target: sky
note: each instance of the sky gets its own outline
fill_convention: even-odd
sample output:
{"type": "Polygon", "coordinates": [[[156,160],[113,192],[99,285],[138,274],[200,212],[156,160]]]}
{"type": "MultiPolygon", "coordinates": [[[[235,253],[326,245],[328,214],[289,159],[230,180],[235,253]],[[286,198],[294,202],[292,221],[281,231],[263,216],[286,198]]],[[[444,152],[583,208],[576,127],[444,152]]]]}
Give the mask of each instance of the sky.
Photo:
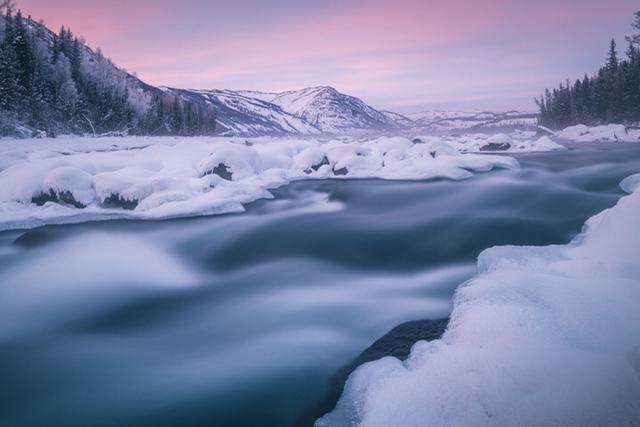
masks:
{"type": "Polygon", "coordinates": [[[452,110],[499,110],[514,109],[535,110],[533,99],[547,87],[594,72],[605,60],[610,39],[616,37],[623,53],[625,49],[624,35],[631,32],[632,13],[640,8],[637,0],[282,0],[55,0],[16,0],[24,15],[43,20],[53,30],[65,25],[94,48],[99,48],[119,66],[133,72],[150,84],[195,89],[243,89],[267,91],[295,90],[310,86],[327,85],[361,98],[374,107],[406,113],[433,109],[452,110]]]}

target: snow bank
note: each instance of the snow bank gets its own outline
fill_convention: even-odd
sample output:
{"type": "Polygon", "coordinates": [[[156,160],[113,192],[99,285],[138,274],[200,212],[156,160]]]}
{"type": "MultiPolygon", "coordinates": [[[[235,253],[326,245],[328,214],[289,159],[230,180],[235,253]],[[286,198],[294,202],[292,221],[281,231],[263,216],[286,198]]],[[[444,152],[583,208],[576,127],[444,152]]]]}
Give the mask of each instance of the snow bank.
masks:
{"type": "Polygon", "coordinates": [[[268,190],[301,179],[337,179],[370,178],[416,180],[434,178],[465,179],[475,171],[486,171],[496,168],[518,168],[518,163],[511,157],[461,154],[453,144],[440,140],[415,143],[405,138],[360,139],[342,138],[328,141],[258,138],[249,140],[228,138],[109,138],[102,140],[72,138],[38,141],[4,141],[0,153],[0,229],[30,227],[43,224],[107,218],[134,218],[149,219],[243,211],[243,205],[258,199],[272,197],[268,190]]]}
{"type": "MultiPolygon", "coordinates": [[[[589,219],[581,235],[567,246],[530,247],[498,247],[485,250],[478,259],[478,275],[457,290],[448,329],[441,340],[416,343],[405,363],[390,357],[361,366],[351,375],[336,409],[318,421],[315,426],[565,426],[640,425],[640,257],[637,246],[640,241],[640,190],[622,199],[616,206],[589,219]]],[[[638,189],[640,178],[636,175],[624,181],[623,188],[638,189]]]]}
{"type": "Polygon", "coordinates": [[[517,132],[512,134],[496,134],[492,135],[482,134],[471,134],[437,137],[418,137],[423,141],[440,141],[462,153],[496,152],[509,153],[542,152],[561,150],[565,150],[565,147],[553,141],[549,137],[545,136],[538,139],[534,139],[534,134],[530,132],[517,132]]]}
{"type": "Polygon", "coordinates": [[[609,141],[616,142],[640,142],[640,129],[628,129],[623,125],[618,125],[613,124],[591,127],[583,125],[577,125],[566,128],[555,135],[559,138],[580,142],[605,142],[609,141]]]}

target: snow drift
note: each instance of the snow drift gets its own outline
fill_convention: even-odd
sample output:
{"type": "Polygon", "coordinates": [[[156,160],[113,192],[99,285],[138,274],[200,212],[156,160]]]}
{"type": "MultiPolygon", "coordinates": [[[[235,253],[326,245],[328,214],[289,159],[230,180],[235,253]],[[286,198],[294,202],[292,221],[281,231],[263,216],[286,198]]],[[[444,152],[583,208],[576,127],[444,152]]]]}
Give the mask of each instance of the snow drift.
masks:
{"type": "MultiPolygon", "coordinates": [[[[389,357],[361,366],[350,376],[341,399],[334,411],[316,422],[316,427],[331,426],[569,426],[640,425],[640,256],[636,250],[640,238],[640,190],[622,198],[616,206],[589,219],[580,235],[566,246],[532,247],[497,247],[486,250],[478,257],[478,275],[457,290],[448,329],[441,340],[416,343],[405,363],[389,357]]],[[[625,180],[621,186],[628,191],[637,190],[640,180],[636,175],[625,180]]]]}

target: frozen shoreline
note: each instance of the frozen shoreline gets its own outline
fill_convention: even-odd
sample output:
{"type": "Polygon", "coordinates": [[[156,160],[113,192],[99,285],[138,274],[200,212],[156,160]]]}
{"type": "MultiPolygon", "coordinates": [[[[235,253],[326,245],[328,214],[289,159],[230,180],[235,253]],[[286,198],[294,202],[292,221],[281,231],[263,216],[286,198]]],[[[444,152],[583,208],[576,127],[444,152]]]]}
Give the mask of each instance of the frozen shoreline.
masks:
{"type": "Polygon", "coordinates": [[[478,259],[478,275],[457,290],[450,325],[441,340],[415,343],[406,362],[389,357],[363,365],[353,373],[335,410],[318,421],[316,426],[457,425],[587,426],[636,424],[640,422],[640,338],[637,333],[640,321],[637,303],[640,299],[640,260],[635,249],[640,236],[637,220],[640,209],[639,173],[624,180],[620,186],[632,195],[623,197],[615,207],[604,211],[588,220],[582,233],[569,244],[543,247],[497,247],[485,250],[478,259]]]}

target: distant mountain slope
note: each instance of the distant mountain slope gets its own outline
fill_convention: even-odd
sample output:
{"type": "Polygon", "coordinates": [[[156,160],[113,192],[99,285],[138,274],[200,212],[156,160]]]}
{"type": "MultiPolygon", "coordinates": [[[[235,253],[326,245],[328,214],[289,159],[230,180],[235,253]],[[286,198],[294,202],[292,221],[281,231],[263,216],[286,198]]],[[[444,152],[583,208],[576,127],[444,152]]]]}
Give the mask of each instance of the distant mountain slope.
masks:
{"type": "Polygon", "coordinates": [[[279,93],[251,91],[211,90],[187,90],[164,88],[169,93],[178,94],[185,99],[202,99],[217,108],[218,131],[220,134],[246,136],[298,134],[303,135],[332,134],[397,130],[407,126],[411,121],[402,116],[379,111],[368,105],[358,98],[343,94],[330,87],[323,86],[279,93]]]}
{"type": "Polygon", "coordinates": [[[167,92],[195,102],[205,102],[217,109],[217,133],[221,135],[240,136],[285,135],[291,134],[308,135],[321,134],[319,130],[302,119],[291,114],[276,105],[259,98],[258,95],[267,95],[256,92],[238,92],[227,90],[184,90],[168,88],[162,88],[167,92]]]}
{"type": "Polygon", "coordinates": [[[428,111],[404,115],[390,111],[380,111],[368,105],[358,98],[341,93],[332,87],[318,86],[295,91],[275,92],[216,90],[184,90],[165,88],[168,93],[178,94],[183,98],[210,104],[217,108],[218,133],[223,135],[246,136],[275,135],[297,135],[387,133],[434,133],[507,131],[535,129],[538,114],[518,111],[496,112],[466,112],[428,111]]]}
{"type": "Polygon", "coordinates": [[[516,111],[498,112],[460,112],[438,111],[426,111],[422,112],[409,114],[408,116],[414,123],[414,127],[423,131],[433,132],[458,131],[494,131],[498,130],[502,131],[519,129],[522,130],[533,129],[537,126],[538,113],[516,111]]]}

